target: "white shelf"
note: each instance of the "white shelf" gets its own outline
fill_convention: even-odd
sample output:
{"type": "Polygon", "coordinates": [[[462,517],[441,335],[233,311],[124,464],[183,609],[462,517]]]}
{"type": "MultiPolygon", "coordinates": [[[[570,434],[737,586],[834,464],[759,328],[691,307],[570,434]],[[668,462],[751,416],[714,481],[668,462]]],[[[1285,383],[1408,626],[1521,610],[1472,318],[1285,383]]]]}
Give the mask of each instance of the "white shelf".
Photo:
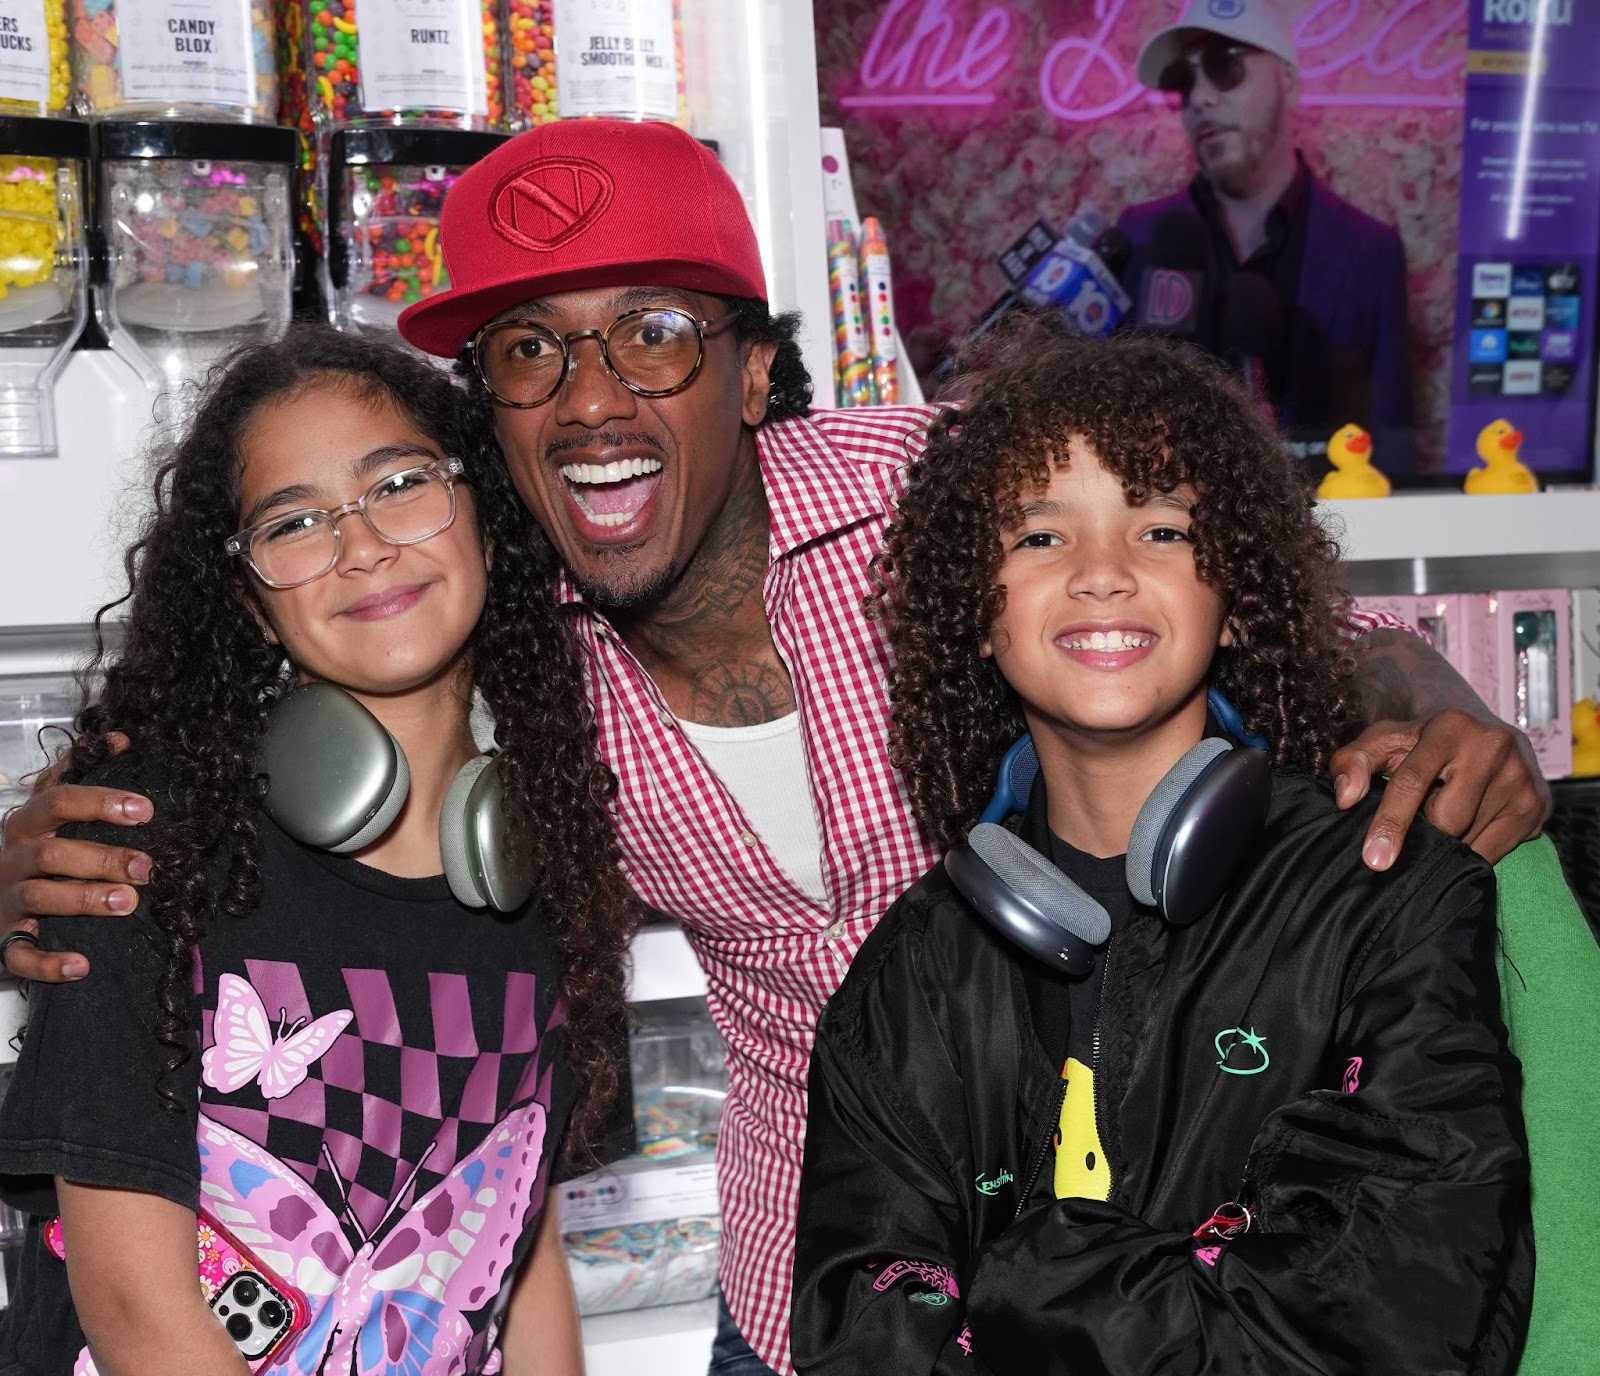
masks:
{"type": "Polygon", "coordinates": [[[717,1302],[713,1298],[685,1304],[605,1315],[582,1321],[587,1376],[633,1376],[645,1370],[653,1376],[705,1376],[716,1326],[717,1302]]]}
{"type": "Polygon", "coordinates": [[[1578,489],[1527,494],[1470,496],[1459,493],[1407,493],[1382,498],[1326,501],[1318,504],[1329,530],[1340,540],[1346,563],[1388,561],[1550,556],[1600,553],[1600,489],[1578,489]]]}
{"type": "Polygon", "coordinates": [[[634,938],[628,996],[630,1003],[679,998],[703,997],[708,989],[703,970],[680,929],[673,924],[657,924],[644,929],[634,938]]]}
{"type": "Polygon", "coordinates": [[[0,975],[0,1065],[13,1064],[17,1058],[17,1052],[12,1043],[17,1033],[26,1021],[27,1013],[26,1006],[17,988],[16,981],[8,976],[0,975]]]}

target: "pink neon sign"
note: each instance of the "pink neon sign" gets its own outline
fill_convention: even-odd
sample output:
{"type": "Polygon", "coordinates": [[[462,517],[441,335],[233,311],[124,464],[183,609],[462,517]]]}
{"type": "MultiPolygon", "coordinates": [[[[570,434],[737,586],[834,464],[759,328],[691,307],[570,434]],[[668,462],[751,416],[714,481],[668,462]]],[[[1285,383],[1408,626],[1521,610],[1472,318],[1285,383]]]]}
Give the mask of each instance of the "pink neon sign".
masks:
{"type": "MultiPolygon", "coordinates": [[[[1304,105],[1381,108],[1460,108],[1466,53],[1466,0],[1309,0],[1295,24],[1304,105]]],[[[1018,15],[1018,5],[957,0],[888,0],[859,63],[856,91],[840,95],[839,105],[850,108],[987,106],[1031,80],[1020,68],[1021,43],[1033,17],[1018,15]]],[[[1043,53],[1033,80],[1039,100],[1054,118],[1071,123],[1090,122],[1163,99],[1140,85],[1132,72],[1134,59],[1144,36],[1182,11],[1180,0],[1154,5],[1134,0],[1098,0],[1080,10],[1072,31],[1055,36],[1043,53]]]]}

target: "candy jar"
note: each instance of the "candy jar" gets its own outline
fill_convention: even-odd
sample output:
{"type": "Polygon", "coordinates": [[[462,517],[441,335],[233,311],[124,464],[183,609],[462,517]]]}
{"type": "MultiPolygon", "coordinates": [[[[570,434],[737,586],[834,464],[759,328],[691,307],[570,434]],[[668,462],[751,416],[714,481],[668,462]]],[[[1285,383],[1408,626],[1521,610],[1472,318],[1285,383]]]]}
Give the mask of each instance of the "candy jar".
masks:
{"type": "Polygon", "coordinates": [[[0,116],[0,456],[52,456],[56,451],[53,385],[87,319],[84,201],[90,152],[89,126],[76,121],[0,116]]]}
{"type": "Polygon", "coordinates": [[[101,228],[106,242],[106,275],[96,294],[97,315],[113,346],[155,387],[169,386],[196,375],[234,347],[278,337],[289,321],[292,280],[292,173],[299,154],[295,131],[280,127],[162,121],[111,121],[97,126],[101,228]]]}
{"type": "Polygon", "coordinates": [[[3,0],[0,4],[0,114],[47,115],[65,113],[70,95],[70,63],[65,11],[66,0],[3,0]]]}
{"type": "Polygon", "coordinates": [[[325,293],[332,322],[345,330],[393,332],[401,309],[450,285],[439,244],[439,224],[444,198],[460,173],[508,136],[499,133],[419,127],[373,126],[335,131],[330,139],[325,293]]]}
{"type": "Polygon", "coordinates": [[[355,0],[303,0],[309,101],[317,124],[328,129],[373,123],[398,124],[421,122],[437,126],[484,130],[502,129],[505,116],[502,80],[504,33],[499,0],[360,0],[359,11],[355,0]]]}
{"type": "MultiPolygon", "coordinates": [[[[540,93],[539,80],[545,80],[552,89],[559,87],[560,117],[596,116],[640,120],[664,120],[688,127],[681,0],[555,0],[551,3],[536,3],[532,0],[510,0],[513,52],[518,53],[519,14],[533,23],[519,30],[531,36],[546,33],[538,14],[553,27],[553,73],[543,61],[529,82],[529,105],[523,105],[519,86],[518,119],[527,126],[556,116],[553,104],[542,117],[533,97],[540,93]]],[[[513,81],[518,70],[513,56],[513,81]]]]}
{"type": "Polygon", "coordinates": [[[510,51],[509,89],[513,124],[521,130],[559,118],[554,48],[553,0],[508,0],[508,36],[510,51]]]}
{"type": "Polygon", "coordinates": [[[147,0],[67,0],[71,35],[74,99],[78,112],[103,117],[275,121],[277,111],[276,65],[272,0],[187,0],[180,6],[157,5],[147,0]]]}

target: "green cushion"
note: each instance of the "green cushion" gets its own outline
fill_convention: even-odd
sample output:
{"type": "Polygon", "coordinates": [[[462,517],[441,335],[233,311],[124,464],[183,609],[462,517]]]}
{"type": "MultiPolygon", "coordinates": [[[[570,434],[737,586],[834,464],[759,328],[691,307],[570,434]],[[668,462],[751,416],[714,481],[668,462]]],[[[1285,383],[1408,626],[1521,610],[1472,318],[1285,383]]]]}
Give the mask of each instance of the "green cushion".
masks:
{"type": "Polygon", "coordinates": [[[1496,865],[1500,938],[1499,967],[1503,1012],[1512,1050],[1523,1066],[1523,1107],[1530,1149],[1536,1264],[1535,1296],[1529,1338],[1518,1376],[1570,1376],[1600,1361],[1600,1107],[1600,951],[1564,879],[1553,844],[1543,836],[1521,846],[1496,865]]]}

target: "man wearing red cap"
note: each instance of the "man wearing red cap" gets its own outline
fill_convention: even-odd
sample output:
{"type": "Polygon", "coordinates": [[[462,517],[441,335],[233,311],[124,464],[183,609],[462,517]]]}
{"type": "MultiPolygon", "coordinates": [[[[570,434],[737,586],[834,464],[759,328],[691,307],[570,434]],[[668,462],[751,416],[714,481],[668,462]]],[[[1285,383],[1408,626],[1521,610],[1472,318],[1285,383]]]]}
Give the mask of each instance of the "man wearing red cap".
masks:
{"type": "MultiPolygon", "coordinates": [[[[442,236],[453,289],[407,310],[400,328],[417,347],[458,360],[484,402],[519,492],[561,554],[603,752],[620,779],[616,813],[631,883],[651,906],[679,917],[709,976],[711,1010],[728,1044],[731,1082],[720,1142],[725,1311],[712,1366],[721,1376],[788,1368],[788,1299],[810,1051],[818,1016],[874,922],[937,857],[919,835],[887,754],[886,647],[861,605],[904,467],[932,413],[925,409],[806,412],[811,389],[793,339],[796,318],[770,315],[756,240],[738,190],[707,149],[669,125],[570,120],[514,138],[462,177],[446,202],[442,236]]],[[[1496,857],[1539,827],[1548,805],[1519,735],[1498,724],[1420,640],[1382,631],[1366,638],[1374,717],[1418,717],[1413,684],[1468,707],[1414,723],[1373,727],[1336,758],[1341,799],[1353,803],[1380,769],[1395,773],[1365,848],[1369,863],[1384,869],[1435,779],[1429,817],[1496,857]]],[[[113,792],[52,786],[13,816],[0,866],[0,932],[29,927],[31,913],[127,911],[136,855],[46,841],[57,823],[76,818],[143,821],[149,804],[113,792]],[[44,874],[74,873],[94,884],[49,884],[44,874]]],[[[49,980],[86,972],[82,957],[12,948],[12,971],[49,980]]]]}

